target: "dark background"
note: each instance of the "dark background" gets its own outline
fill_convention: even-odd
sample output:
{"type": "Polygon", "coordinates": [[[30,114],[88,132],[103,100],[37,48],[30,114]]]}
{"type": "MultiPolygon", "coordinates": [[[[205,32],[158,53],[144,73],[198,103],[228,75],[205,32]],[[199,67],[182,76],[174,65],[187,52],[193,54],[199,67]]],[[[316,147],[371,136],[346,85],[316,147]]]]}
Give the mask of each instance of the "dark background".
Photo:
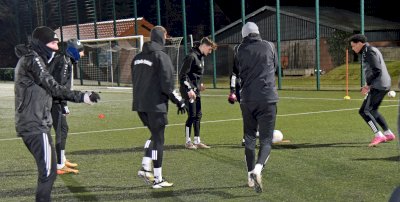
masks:
{"type": "MultiPolygon", "coordinates": [[[[55,5],[58,0],[0,0],[0,67],[14,67],[17,61],[13,49],[16,44],[27,42],[33,28],[40,25],[45,25],[55,29],[60,26],[60,13],[58,9],[55,5]],[[38,14],[38,9],[28,9],[28,5],[35,5],[40,8],[44,8],[44,15],[38,14]]],[[[210,22],[210,0],[186,0],[186,10],[187,34],[193,34],[195,41],[204,36],[210,35],[211,31],[210,22]]],[[[161,8],[161,24],[166,27],[171,36],[182,36],[183,33],[181,0],[160,0],[161,8]]],[[[233,22],[241,18],[241,0],[214,0],[215,28],[216,31],[233,22]]],[[[397,7],[393,5],[393,1],[385,0],[365,0],[365,15],[373,16],[385,19],[391,21],[400,22],[400,15],[397,7]]],[[[153,24],[157,24],[156,4],[156,0],[137,0],[138,17],[143,17],[153,24]]],[[[360,0],[348,0],[324,1],[320,0],[320,7],[333,7],[351,11],[356,13],[360,12],[360,0]]],[[[96,0],[97,21],[113,20],[111,0],[96,0]]],[[[116,8],[116,19],[133,18],[133,0],[115,0],[116,8]]],[[[62,0],[62,25],[76,24],[75,8],[70,6],[71,2],[75,2],[75,0],[62,0]]],[[[90,12],[91,7],[88,5],[91,0],[78,0],[79,23],[94,22],[93,12],[90,12]]],[[[276,0],[247,0],[244,7],[247,15],[265,5],[274,7],[276,4],[276,0]]],[[[281,10],[285,10],[285,6],[315,7],[315,0],[280,0],[281,10]]]]}

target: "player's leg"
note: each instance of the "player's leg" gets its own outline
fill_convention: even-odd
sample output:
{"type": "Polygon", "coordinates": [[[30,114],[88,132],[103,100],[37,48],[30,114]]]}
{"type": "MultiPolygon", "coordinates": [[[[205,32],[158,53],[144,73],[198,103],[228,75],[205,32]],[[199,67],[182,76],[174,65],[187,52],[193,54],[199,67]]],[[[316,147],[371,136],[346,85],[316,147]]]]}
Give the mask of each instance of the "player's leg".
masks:
{"type": "Polygon", "coordinates": [[[390,130],[388,125],[385,119],[378,111],[378,109],[388,91],[384,90],[377,90],[377,92],[374,98],[371,103],[372,107],[371,113],[373,117],[374,117],[376,121],[381,127],[384,132],[382,133],[385,135],[386,141],[391,141],[395,139],[395,136],[391,130],[390,130]]]}
{"type": "Polygon", "coordinates": [[[151,131],[153,143],[152,152],[152,157],[154,168],[154,183],[153,188],[158,188],[169,187],[173,185],[173,184],[168,182],[163,178],[162,173],[163,154],[164,148],[164,137],[165,127],[167,124],[167,113],[148,113],[149,115],[149,127],[151,131]]]}
{"type": "Polygon", "coordinates": [[[62,159],[65,164],[65,166],[69,168],[68,171],[74,173],[74,174],[78,174],[79,172],[80,171],[75,168],[79,166],[78,165],[77,163],[70,162],[65,156],[66,145],[69,129],[68,122],[67,124],[67,119],[65,115],[62,115],[61,118],[61,147],[62,159]]]}
{"type": "Polygon", "coordinates": [[[364,100],[362,105],[359,111],[359,113],[374,133],[374,137],[369,146],[374,146],[382,142],[386,142],[386,139],[382,132],[379,130],[377,121],[376,121],[374,116],[370,113],[372,112],[374,99],[378,99],[376,97],[378,91],[372,88],[364,100]]]}
{"type": "MultiPolygon", "coordinates": [[[[153,144],[152,137],[151,137],[145,142],[144,147],[144,155],[142,159],[142,166],[140,170],[138,172],[138,176],[143,179],[146,184],[152,184],[154,181],[154,176],[152,172],[152,159],[151,157],[153,144]]],[[[138,115],[144,125],[148,127],[150,131],[149,125],[148,114],[144,112],[138,112],[138,115]]]]}
{"type": "Polygon", "coordinates": [[[38,181],[36,193],[36,201],[51,201],[51,193],[53,185],[57,175],[56,172],[56,157],[55,152],[50,134],[43,133],[41,134],[35,134],[28,136],[22,138],[26,146],[33,156],[36,162],[38,170],[38,181]]]}
{"type": "Polygon", "coordinates": [[[191,138],[191,132],[192,126],[195,120],[196,116],[196,105],[197,99],[191,102],[188,100],[185,101],[185,103],[188,107],[188,111],[187,115],[188,115],[185,125],[185,147],[188,149],[197,149],[195,145],[192,143],[191,138]]]}
{"type": "Polygon", "coordinates": [[[211,148],[205,144],[201,142],[200,135],[200,127],[202,115],[201,102],[201,97],[197,97],[196,100],[196,113],[195,118],[193,123],[194,133],[194,145],[198,148],[206,149],[211,148]]]}
{"type": "Polygon", "coordinates": [[[241,102],[240,107],[242,112],[243,124],[243,131],[245,135],[245,158],[247,167],[248,175],[248,183],[249,187],[254,187],[254,181],[250,176],[252,173],[254,169],[255,163],[255,153],[256,139],[257,121],[253,115],[252,105],[250,104],[242,104],[241,102]]]}
{"type": "Polygon", "coordinates": [[[269,158],[272,143],[273,133],[275,126],[276,114],[277,110],[276,103],[267,103],[258,103],[257,112],[256,111],[257,116],[256,117],[258,125],[259,136],[260,148],[258,153],[258,157],[256,163],[253,173],[253,178],[255,182],[255,187],[257,192],[262,192],[262,183],[261,185],[262,178],[261,172],[265,166],[269,158]]]}

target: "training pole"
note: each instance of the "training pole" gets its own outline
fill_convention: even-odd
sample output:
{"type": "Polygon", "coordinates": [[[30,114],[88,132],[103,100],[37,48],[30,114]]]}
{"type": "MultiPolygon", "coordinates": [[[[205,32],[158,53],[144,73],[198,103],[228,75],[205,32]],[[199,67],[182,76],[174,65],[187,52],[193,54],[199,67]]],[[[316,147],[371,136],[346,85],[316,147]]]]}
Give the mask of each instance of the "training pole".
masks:
{"type": "Polygon", "coordinates": [[[350,100],[350,97],[348,93],[349,91],[349,87],[348,85],[349,81],[348,83],[349,72],[348,57],[348,49],[346,49],[346,96],[343,98],[346,100],[350,100]]]}

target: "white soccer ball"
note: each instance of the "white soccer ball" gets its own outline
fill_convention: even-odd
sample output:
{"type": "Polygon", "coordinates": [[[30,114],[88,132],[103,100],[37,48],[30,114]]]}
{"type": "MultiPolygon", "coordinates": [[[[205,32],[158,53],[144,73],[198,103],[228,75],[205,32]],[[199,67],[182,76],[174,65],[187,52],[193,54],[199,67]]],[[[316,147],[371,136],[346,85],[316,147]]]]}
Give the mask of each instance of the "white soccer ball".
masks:
{"type": "Polygon", "coordinates": [[[396,92],[392,90],[390,91],[389,91],[387,95],[389,96],[387,97],[394,98],[396,96],[396,92]]]}
{"type": "Polygon", "coordinates": [[[283,140],[283,135],[281,131],[279,130],[274,130],[273,135],[272,143],[282,142],[281,141],[283,140]]]}

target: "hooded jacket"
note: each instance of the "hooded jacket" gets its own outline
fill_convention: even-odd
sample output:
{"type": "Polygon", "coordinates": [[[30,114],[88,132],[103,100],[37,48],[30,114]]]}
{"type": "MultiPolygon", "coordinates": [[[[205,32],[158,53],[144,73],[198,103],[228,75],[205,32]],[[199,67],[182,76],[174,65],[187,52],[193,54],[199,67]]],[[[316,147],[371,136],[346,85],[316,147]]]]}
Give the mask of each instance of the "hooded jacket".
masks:
{"type": "Polygon", "coordinates": [[[198,44],[192,48],[189,53],[184,59],[183,64],[181,70],[179,74],[180,82],[180,92],[184,99],[189,99],[188,95],[186,93],[193,89],[197,96],[200,96],[200,88],[202,76],[204,72],[204,56],[199,49],[199,44],[198,44]]]}
{"type": "Polygon", "coordinates": [[[53,77],[49,74],[45,60],[35,50],[30,48],[35,46],[28,47],[23,45],[18,45],[15,49],[16,55],[20,58],[15,69],[15,124],[17,136],[21,136],[36,135],[49,132],[52,124],[51,111],[52,101],[52,97],[54,97],[75,102],[82,102],[84,94],[78,91],[70,91],[65,87],[58,84],[53,77]]]}
{"type": "Polygon", "coordinates": [[[362,65],[367,85],[371,87],[372,88],[380,90],[389,90],[391,87],[391,78],[388,72],[384,61],[381,53],[377,48],[370,46],[367,42],[362,49],[361,51],[362,59],[362,65]]]}
{"type": "MultiPolygon", "coordinates": [[[[262,40],[258,34],[254,36],[250,35],[243,39],[242,43],[235,47],[233,74],[232,78],[240,77],[240,103],[259,102],[263,102],[274,103],[278,102],[278,95],[275,84],[275,73],[278,61],[274,45],[268,41],[262,40]]],[[[231,87],[235,87],[235,82],[231,81],[231,87]]]]}
{"type": "MultiPolygon", "coordinates": [[[[75,63],[68,54],[63,51],[60,51],[55,55],[53,60],[50,64],[48,70],[49,72],[59,84],[64,86],[68,89],[71,89],[71,79],[72,73],[73,63],[75,63]]],[[[67,105],[67,101],[58,99],[57,98],[53,98],[53,103],[57,104],[61,104],[65,107],[67,105]]]]}
{"type": "Polygon", "coordinates": [[[169,56],[164,51],[164,47],[165,41],[163,32],[159,30],[152,30],[151,41],[143,43],[143,47],[142,52],[136,55],[131,64],[132,71],[133,99],[132,110],[140,112],[157,112],[166,113],[168,110],[168,99],[171,99],[172,102],[176,104],[180,101],[181,97],[174,93],[173,65],[169,56]]]}

